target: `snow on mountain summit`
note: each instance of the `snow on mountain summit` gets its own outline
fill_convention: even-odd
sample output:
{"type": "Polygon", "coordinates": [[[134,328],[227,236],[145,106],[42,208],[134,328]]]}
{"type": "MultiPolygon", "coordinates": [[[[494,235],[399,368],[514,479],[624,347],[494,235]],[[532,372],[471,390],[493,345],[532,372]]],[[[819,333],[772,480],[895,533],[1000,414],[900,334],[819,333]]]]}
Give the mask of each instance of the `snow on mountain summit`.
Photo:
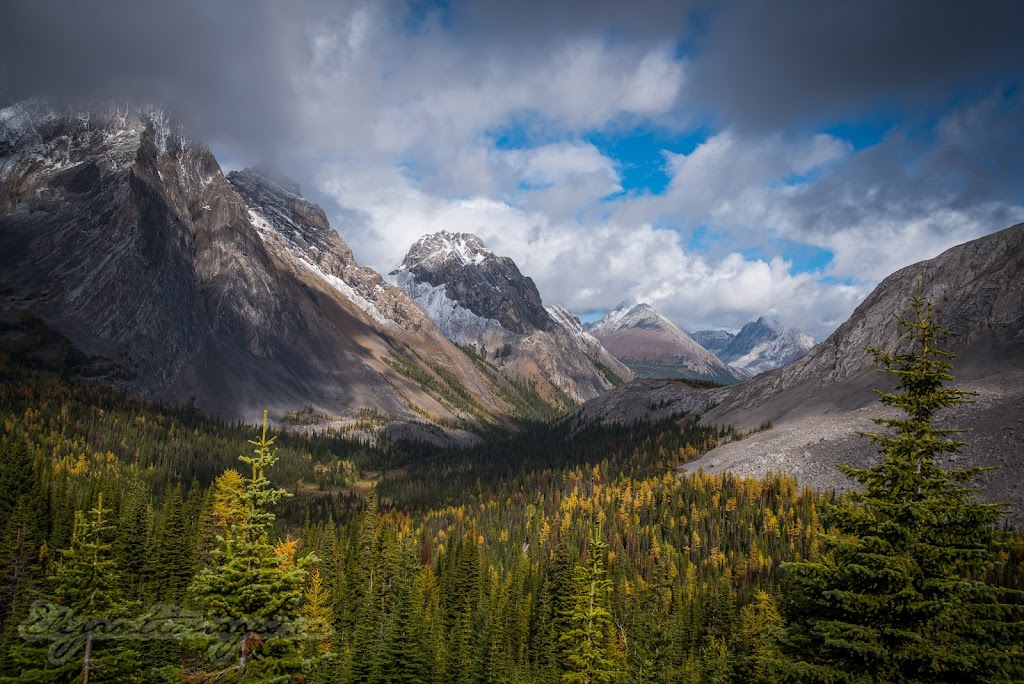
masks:
{"type": "MultiPolygon", "coordinates": [[[[713,350],[719,357],[733,367],[754,375],[786,365],[807,353],[814,345],[814,340],[806,333],[800,330],[785,328],[779,321],[762,316],[758,320],[745,324],[737,335],[729,337],[727,343],[713,350]]],[[[721,333],[725,331],[701,331],[701,338],[715,343],[723,340],[711,338],[716,333],[721,333]]]]}
{"type": "Polygon", "coordinates": [[[454,260],[464,265],[478,265],[488,258],[495,258],[494,253],[488,250],[480,238],[470,233],[454,233],[447,231],[442,231],[429,235],[423,236],[411,247],[404,260],[400,270],[412,268],[425,262],[444,262],[450,259],[454,260]]]}
{"type": "Polygon", "coordinates": [[[555,397],[567,395],[574,401],[582,401],[598,395],[620,380],[631,379],[632,374],[601,347],[598,341],[584,332],[577,319],[561,306],[545,307],[533,279],[522,274],[512,259],[494,254],[474,234],[444,231],[423,237],[411,247],[400,267],[389,274],[388,278],[422,306],[447,338],[460,345],[474,347],[514,376],[534,382],[540,388],[548,386],[555,397]]]}
{"type": "Polygon", "coordinates": [[[735,371],[677,327],[667,318],[645,303],[630,299],[621,303],[602,319],[586,327],[609,351],[641,377],[676,377],[702,379],[734,384],[745,377],[741,372],[735,371]]]}

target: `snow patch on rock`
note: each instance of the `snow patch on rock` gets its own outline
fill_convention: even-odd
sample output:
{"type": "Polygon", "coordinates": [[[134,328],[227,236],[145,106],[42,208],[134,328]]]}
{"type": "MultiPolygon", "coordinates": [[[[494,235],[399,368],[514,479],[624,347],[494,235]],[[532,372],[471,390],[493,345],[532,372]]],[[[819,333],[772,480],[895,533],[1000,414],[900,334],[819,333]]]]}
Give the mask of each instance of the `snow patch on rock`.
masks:
{"type": "Polygon", "coordinates": [[[387,326],[396,326],[397,323],[383,315],[374,303],[362,296],[349,284],[340,278],[328,273],[309,258],[307,251],[273,226],[265,217],[250,207],[248,211],[250,219],[262,239],[272,248],[279,247],[274,251],[281,252],[280,247],[298,264],[302,266],[354,303],[361,310],[379,324],[387,326]]]}
{"type": "Polygon", "coordinates": [[[418,282],[413,273],[407,270],[401,270],[384,277],[392,284],[404,290],[409,297],[418,303],[435,323],[445,337],[459,345],[478,342],[489,332],[500,332],[504,334],[511,334],[502,327],[498,321],[481,317],[460,305],[447,296],[445,284],[433,286],[425,282],[418,282]]]}

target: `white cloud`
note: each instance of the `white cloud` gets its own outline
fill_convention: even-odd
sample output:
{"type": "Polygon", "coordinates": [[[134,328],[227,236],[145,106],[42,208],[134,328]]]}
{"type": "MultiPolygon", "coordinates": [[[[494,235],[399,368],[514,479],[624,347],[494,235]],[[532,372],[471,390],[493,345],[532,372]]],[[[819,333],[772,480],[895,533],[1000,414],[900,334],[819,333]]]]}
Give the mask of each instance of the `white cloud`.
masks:
{"type": "Polygon", "coordinates": [[[617,189],[619,179],[612,160],[606,157],[591,144],[575,143],[577,144],[551,144],[533,148],[513,150],[495,153],[515,170],[523,181],[531,184],[544,185],[570,181],[580,176],[594,174],[604,175],[612,184],[612,189],[617,189]]]}
{"type": "MultiPolygon", "coordinates": [[[[689,330],[713,325],[735,328],[773,309],[787,322],[804,328],[821,339],[843,319],[836,320],[837,308],[844,318],[867,292],[862,288],[822,285],[810,274],[793,275],[791,265],[779,259],[759,260],[732,253],[719,260],[686,252],[679,232],[646,226],[625,226],[610,222],[596,225],[574,222],[554,223],[546,213],[523,209],[486,197],[447,200],[425,194],[400,175],[372,175],[335,164],[322,180],[322,189],[369,218],[366,233],[359,235],[360,259],[386,271],[398,264],[408,247],[423,234],[444,230],[476,233],[494,252],[512,257],[524,273],[534,278],[546,302],[561,302],[578,311],[606,309],[630,295],[650,303],[689,330]]],[[[340,230],[352,242],[353,231],[340,230]]]]}
{"type": "Polygon", "coordinates": [[[850,153],[849,145],[829,135],[816,135],[808,139],[788,140],[777,134],[762,138],[742,138],[728,129],[709,138],[688,155],[666,153],[671,176],[670,185],[661,203],[667,210],[677,215],[686,223],[698,223],[710,216],[723,225],[735,224],[735,218],[742,217],[754,225],[760,223],[752,213],[751,203],[758,200],[750,191],[773,187],[778,190],[782,181],[792,174],[808,174],[840,160],[850,153]]]}
{"type": "MultiPolygon", "coordinates": [[[[537,283],[546,301],[562,301],[578,311],[609,308],[628,295],[648,300],[684,327],[724,326],[734,328],[770,310],[821,339],[845,318],[875,282],[897,268],[1002,226],[1016,213],[1003,202],[956,202],[935,191],[931,178],[909,178],[916,164],[927,169],[944,164],[893,133],[877,147],[858,151],[837,136],[794,131],[758,133],[726,127],[713,133],[688,154],[664,154],[670,183],[663,194],[631,194],[609,203],[603,199],[622,190],[620,163],[581,138],[588,131],[640,121],[672,126],[691,117],[687,77],[691,69],[670,44],[617,42],[600,33],[571,34],[524,51],[497,42],[459,42],[439,23],[410,36],[372,4],[309,28],[305,34],[307,49],[295,77],[308,157],[316,158],[318,185],[344,208],[337,227],[361,261],[386,271],[398,264],[410,244],[424,234],[442,229],[478,233],[494,251],[511,256],[537,283]],[[741,253],[779,254],[779,241],[832,251],[836,257],[825,272],[799,273],[783,258],[745,258],[741,253]],[[521,126],[519,149],[496,149],[492,132],[521,126]],[[694,252],[687,239],[698,225],[725,239],[694,252]]],[[[992,108],[979,107],[946,117],[935,130],[938,147],[960,154],[992,117],[992,108]]]]}
{"type": "Polygon", "coordinates": [[[286,4],[230,0],[176,3],[94,2],[87,13],[54,13],[50,4],[21,0],[0,52],[0,90],[16,98],[44,89],[71,99],[110,92],[164,100],[235,166],[267,160],[308,188],[319,187],[331,220],[362,262],[385,269],[395,266],[416,237],[440,229],[474,231],[536,278],[546,300],[562,300],[577,309],[608,308],[627,295],[646,297],[683,325],[738,325],[773,308],[819,337],[838,324],[876,280],[899,267],[1024,218],[1021,193],[1024,98],[1020,77],[1019,3],[946,3],[924,10],[916,3],[870,2],[853,13],[835,12],[829,3],[726,3],[707,14],[705,3],[590,3],[584,8],[549,2],[408,3],[403,0],[308,0],[286,4]],[[685,145],[696,128],[711,132],[691,153],[665,155],[671,181],[665,193],[621,193],[630,159],[611,159],[586,141],[595,130],[611,138],[635,125],[685,145]],[[881,143],[859,151],[835,136],[814,133],[830,124],[893,108],[898,119],[881,143]],[[803,272],[778,257],[780,243],[812,245],[836,254],[827,275],[857,283],[850,287],[803,272]],[[493,137],[507,131],[522,135],[521,150],[495,149],[493,137]],[[985,90],[993,94],[950,111],[951,97],[985,90]],[[690,245],[690,232],[705,228],[710,244],[690,245]]]}

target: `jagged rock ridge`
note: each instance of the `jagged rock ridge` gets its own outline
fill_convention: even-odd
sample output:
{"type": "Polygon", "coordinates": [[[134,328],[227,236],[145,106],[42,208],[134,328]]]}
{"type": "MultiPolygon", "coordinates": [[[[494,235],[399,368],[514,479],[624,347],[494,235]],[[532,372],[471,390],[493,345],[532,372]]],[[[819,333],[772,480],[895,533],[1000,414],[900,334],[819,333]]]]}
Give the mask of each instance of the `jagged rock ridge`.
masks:
{"type": "Polygon", "coordinates": [[[599,321],[587,326],[588,330],[617,358],[630,368],[639,377],[676,377],[709,380],[727,384],[735,383],[748,376],[742,372],[734,370],[647,304],[628,300],[619,305],[599,321]]]}
{"type": "Polygon", "coordinates": [[[264,407],[279,414],[308,404],[336,416],[370,406],[400,419],[419,420],[425,415],[456,421],[473,417],[395,369],[401,356],[431,376],[430,364],[448,369],[482,410],[499,414],[507,408],[467,357],[448,342],[420,307],[370,269],[360,268],[319,207],[302,198],[296,185],[249,170],[225,177],[211,152],[157,108],[96,107],[90,110],[59,110],[38,99],[0,110],[0,311],[6,321],[35,315],[84,352],[112,359],[131,376],[125,387],[136,395],[174,401],[194,399],[201,408],[231,418],[254,419],[264,407]]]}
{"type": "Polygon", "coordinates": [[[446,336],[456,344],[473,346],[509,374],[532,383],[541,394],[560,404],[565,397],[577,402],[593,398],[621,381],[632,379],[632,373],[605,350],[598,341],[584,331],[578,320],[561,306],[545,308],[534,282],[522,274],[511,258],[494,255],[475,234],[442,232],[422,237],[411,247],[400,267],[389,274],[389,279],[404,290],[425,309],[446,336]]]}
{"type": "Polygon", "coordinates": [[[733,337],[725,347],[716,353],[723,361],[752,375],[775,369],[792,362],[807,353],[815,345],[812,337],[803,331],[785,328],[777,321],[761,317],[756,321],[745,324],[738,334],[733,337]]]}
{"type": "MultiPolygon", "coordinates": [[[[411,247],[399,269],[391,274],[403,283],[414,281],[418,285],[444,289],[444,296],[460,308],[472,313],[478,318],[497,322],[505,331],[521,334],[528,334],[538,330],[549,331],[555,323],[542,304],[540,295],[532,279],[521,274],[513,259],[491,253],[477,236],[467,233],[456,234],[444,231],[421,238],[411,247]]],[[[452,329],[453,335],[458,337],[458,331],[452,329]]]]}

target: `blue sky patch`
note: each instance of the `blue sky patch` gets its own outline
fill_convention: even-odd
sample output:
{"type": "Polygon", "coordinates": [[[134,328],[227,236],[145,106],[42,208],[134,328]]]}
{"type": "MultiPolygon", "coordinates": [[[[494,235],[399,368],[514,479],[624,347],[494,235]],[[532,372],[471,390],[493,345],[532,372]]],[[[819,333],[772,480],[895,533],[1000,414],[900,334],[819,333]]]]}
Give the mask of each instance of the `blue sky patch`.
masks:
{"type": "Polygon", "coordinates": [[[592,132],[584,136],[584,140],[592,144],[604,155],[616,161],[624,194],[659,194],[665,191],[672,177],[666,172],[665,150],[679,154],[689,154],[708,138],[708,131],[702,130],[679,134],[653,128],[640,127],[627,130],[609,130],[592,132]]]}
{"type": "Polygon", "coordinates": [[[850,143],[856,151],[874,146],[881,142],[885,137],[897,124],[896,118],[878,117],[858,121],[844,122],[833,125],[823,130],[822,132],[850,143]]]}
{"type": "Polygon", "coordinates": [[[781,238],[771,238],[765,244],[741,248],[736,250],[748,260],[761,259],[768,262],[775,257],[780,257],[792,263],[791,272],[795,274],[804,273],[821,272],[831,263],[835,254],[829,250],[812,245],[781,238]]]}

